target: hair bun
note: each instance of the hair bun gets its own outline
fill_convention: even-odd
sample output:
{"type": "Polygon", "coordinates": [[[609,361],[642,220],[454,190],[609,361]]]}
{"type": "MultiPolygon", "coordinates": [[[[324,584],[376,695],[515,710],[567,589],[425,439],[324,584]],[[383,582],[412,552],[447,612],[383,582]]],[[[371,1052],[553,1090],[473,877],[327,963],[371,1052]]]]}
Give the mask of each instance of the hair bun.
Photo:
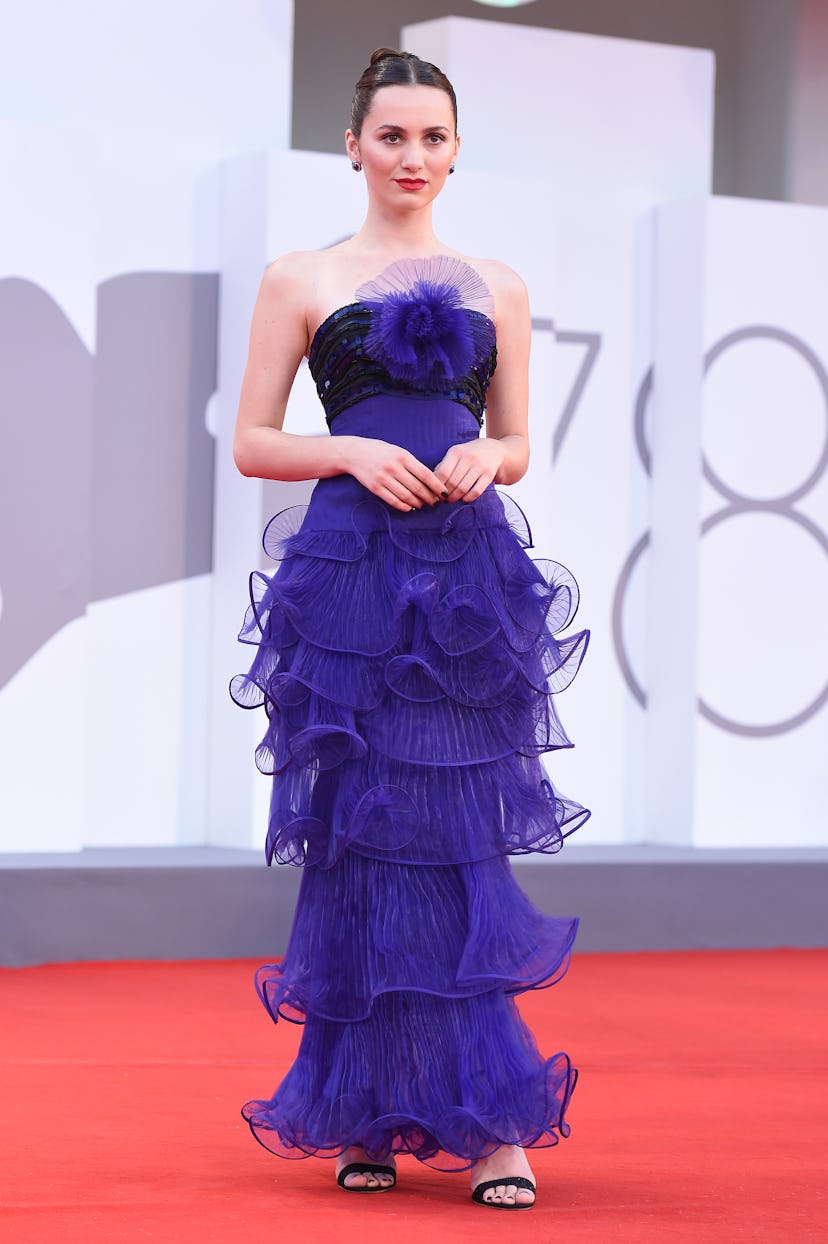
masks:
{"type": "Polygon", "coordinates": [[[377,49],[372,53],[369,64],[372,66],[382,59],[389,58],[404,58],[404,54],[398,50],[386,47],[382,47],[377,49]]]}

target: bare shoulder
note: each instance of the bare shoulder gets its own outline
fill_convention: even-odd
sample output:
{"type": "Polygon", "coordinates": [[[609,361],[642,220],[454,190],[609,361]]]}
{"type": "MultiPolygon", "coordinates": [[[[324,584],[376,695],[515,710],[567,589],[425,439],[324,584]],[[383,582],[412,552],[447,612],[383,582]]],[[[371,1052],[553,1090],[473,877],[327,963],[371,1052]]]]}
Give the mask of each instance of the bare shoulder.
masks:
{"type": "Polygon", "coordinates": [[[265,270],[262,282],[262,291],[266,296],[291,297],[304,292],[317,279],[318,267],[318,252],[308,251],[288,252],[270,263],[265,270]]]}
{"type": "Polygon", "coordinates": [[[313,326],[319,321],[317,306],[325,297],[324,291],[329,278],[325,251],[297,251],[284,254],[269,264],[262,279],[258,299],[259,314],[269,323],[278,323],[280,330],[301,332],[303,348],[307,352],[313,326]]]}
{"type": "Polygon", "coordinates": [[[470,260],[486,281],[495,298],[498,302],[502,299],[509,302],[519,301],[527,297],[526,285],[520,275],[513,269],[501,261],[492,259],[480,259],[470,260]]]}
{"type": "Polygon", "coordinates": [[[521,276],[513,269],[499,260],[483,258],[469,258],[468,262],[474,266],[489,287],[495,303],[495,317],[498,322],[508,319],[514,322],[514,317],[522,315],[528,316],[529,301],[527,288],[521,276]]]}

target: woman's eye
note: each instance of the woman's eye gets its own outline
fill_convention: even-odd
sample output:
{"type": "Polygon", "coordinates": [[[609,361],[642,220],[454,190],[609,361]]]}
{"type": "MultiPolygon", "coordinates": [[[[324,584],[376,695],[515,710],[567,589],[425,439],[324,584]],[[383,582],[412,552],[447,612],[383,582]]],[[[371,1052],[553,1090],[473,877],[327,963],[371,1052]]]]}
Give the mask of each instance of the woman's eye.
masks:
{"type": "Polygon", "coordinates": [[[391,141],[395,142],[399,139],[399,135],[395,133],[389,133],[383,136],[385,141],[391,141]]]}
{"type": "Polygon", "coordinates": [[[431,139],[435,140],[436,143],[441,143],[445,141],[445,138],[442,134],[436,133],[427,136],[431,139]]]}

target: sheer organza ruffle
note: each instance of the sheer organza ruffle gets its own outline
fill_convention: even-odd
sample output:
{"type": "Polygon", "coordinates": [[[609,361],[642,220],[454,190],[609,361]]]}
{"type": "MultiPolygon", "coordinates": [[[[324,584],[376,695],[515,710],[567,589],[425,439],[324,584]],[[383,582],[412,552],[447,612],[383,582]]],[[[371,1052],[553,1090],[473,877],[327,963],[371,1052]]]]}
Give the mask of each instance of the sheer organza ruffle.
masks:
{"type": "MultiPolygon", "coordinates": [[[[408,257],[393,261],[374,277],[363,283],[356,291],[357,298],[361,304],[376,307],[381,314],[389,305],[395,309],[402,304],[416,309],[424,299],[427,306],[433,301],[480,314],[492,319],[495,313],[495,303],[492,293],[476,269],[466,261],[456,255],[440,254],[426,257],[408,257]]],[[[423,329],[421,335],[427,340],[437,332],[423,329]]]]}
{"type": "Polygon", "coordinates": [[[421,259],[405,259],[394,262],[375,278],[357,289],[359,304],[370,311],[370,322],[365,341],[366,353],[385,367],[390,377],[410,385],[427,386],[439,380],[457,381],[472,369],[477,361],[491,353],[495,343],[494,301],[490,291],[472,266],[455,256],[440,255],[421,259]]]}
{"type": "Polygon", "coordinates": [[[297,1059],[270,1101],[249,1101],[242,1110],[257,1141],[276,1154],[286,1158],[334,1157],[354,1143],[363,1147],[375,1161],[383,1161],[392,1153],[411,1153],[421,1161],[443,1170],[464,1170],[505,1143],[534,1147],[550,1146],[570,1133],[565,1114],[577,1075],[565,1053],[543,1060],[512,999],[497,990],[466,999],[440,998],[421,992],[393,992],[378,996],[367,1019],[352,1024],[316,1018],[305,1025],[297,1059]]]}
{"type": "Polygon", "coordinates": [[[547,916],[536,910],[516,883],[507,861],[503,857],[467,865],[436,867],[379,861],[348,851],[335,869],[307,868],[303,875],[290,944],[282,962],[262,966],[257,973],[257,990],[271,1016],[302,1023],[309,1017],[351,1022],[367,1019],[377,999],[386,993],[411,990],[457,999],[497,989],[509,994],[550,986],[565,973],[577,931],[578,919],[547,916]],[[331,937],[331,912],[336,912],[335,936],[331,937]]]}
{"type": "Polygon", "coordinates": [[[268,860],[333,865],[346,849],[412,863],[457,863],[524,851],[555,851],[589,813],[553,788],[537,759],[543,752],[572,746],[558,718],[553,696],[572,681],[586,652],[587,632],[555,637],[573,619],[579,598],[572,574],[555,562],[534,562],[525,554],[532,537],[517,505],[492,493],[479,507],[457,505],[442,514],[399,515],[373,500],[355,504],[348,527],[332,533],[308,524],[305,506],[277,514],[265,533],[265,550],[284,561],[277,576],[251,576],[251,604],[239,639],[257,646],[251,669],[231,682],[233,699],[246,708],[265,706],[269,725],[255,755],[262,772],[277,774],[270,810],[268,860]]]}

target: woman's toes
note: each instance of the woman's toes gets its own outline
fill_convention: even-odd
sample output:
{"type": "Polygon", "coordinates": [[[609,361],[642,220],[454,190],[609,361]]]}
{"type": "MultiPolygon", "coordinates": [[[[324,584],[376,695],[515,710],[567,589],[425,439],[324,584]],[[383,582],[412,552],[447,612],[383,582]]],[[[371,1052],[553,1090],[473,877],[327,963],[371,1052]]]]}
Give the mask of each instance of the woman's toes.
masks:
{"type": "Polygon", "coordinates": [[[347,1188],[361,1188],[370,1186],[372,1177],[368,1174],[364,1172],[352,1172],[345,1176],[344,1183],[347,1188]]]}
{"type": "Polygon", "coordinates": [[[484,1193],[484,1200],[506,1204],[532,1204],[535,1198],[531,1190],[519,1188],[511,1183],[500,1184],[484,1193]]]}
{"type": "Polygon", "coordinates": [[[379,1174],[368,1171],[361,1172],[353,1172],[345,1177],[345,1186],[351,1188],[367,1188],[386,1187],[390,1186],[393,1181],[390,1176],[382,1173],[379,1174]]]}
{"type": "Polygon", "coordinates": [[[383,1173],[369,1173],[367,1179],[367,1186],[372,1187],[388,1187],[392,1182],[391,1177],[383,1173]]]}
{"type": "MultiPolygon", "coordinates": [[[[351,1171],[345,1175],[343,1181],[345,1188],[359,1190],[364,1189],[373,1190],[390,1188],[396,1180],[393,1175],[383,1172],[376,1172],[369,1169],[351,1171]]],[[[373,1161],[361,1148],[353,1146],[341,1154],[336,1167],[337,1179],[346,1166],[355,1164],[370,1167],[373,1161]]]]}

